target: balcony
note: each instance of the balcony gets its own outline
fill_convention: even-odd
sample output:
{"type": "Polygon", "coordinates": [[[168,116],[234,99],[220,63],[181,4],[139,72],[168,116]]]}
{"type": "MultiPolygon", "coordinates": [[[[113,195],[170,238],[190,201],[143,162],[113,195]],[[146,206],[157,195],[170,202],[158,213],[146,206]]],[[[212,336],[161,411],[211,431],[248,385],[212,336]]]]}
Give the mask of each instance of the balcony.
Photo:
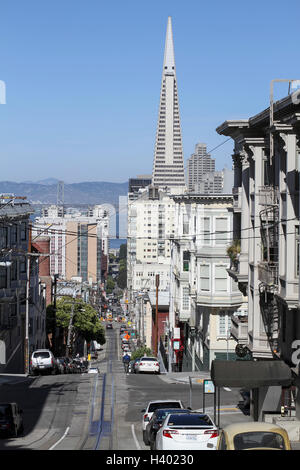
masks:
{"type": "Polygon", "coordinates": [[[247,344],[248,340],[248,316],[232,316],[231,321],[231,328],[230,330],[231,334],[234,338],[239,344],[247,344]]]}
{"type": "Polygon", "coordinates": [[[242,187],[234,187],[232,188],[233,200],[233,211],[236,212],[241,212],[242,206],[242,187]]]}
{"type": "Polygon", "coordinates": [[[258,264],[258,280],[268,286],[278,286],[278,263],[275,263],[261,262],[259,263],[258,264]]]}
{"type": "Polygon", "coordinates": [[[258,190],[259,204],[263,206],[273,206],[278,205],[278,201],[279,195],[278,187],[268,186],[263,186],[258,188],[258,190]]]}

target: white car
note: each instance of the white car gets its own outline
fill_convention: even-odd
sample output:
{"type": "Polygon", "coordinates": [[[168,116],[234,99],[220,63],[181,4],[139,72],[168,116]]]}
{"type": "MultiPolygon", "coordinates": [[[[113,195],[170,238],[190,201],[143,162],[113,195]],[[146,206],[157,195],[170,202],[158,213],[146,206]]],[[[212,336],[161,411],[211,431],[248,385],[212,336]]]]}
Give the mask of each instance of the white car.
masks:
{"type": "Polygon", "coordinates": [[[141,358],[137,366],[137,368],[136,372],[139,373],[146,372],[157,373],[157,375],[160,371],[160,368],[159,363],[157,358],[153,357],[141,357],[141,358]]]}
{"type": "Polygon", "coordinates": [[[217,426],[213,422],[210,417],[206,414],[194,412],[183,414],[176,414],[174,413],[167,415],[161,427],[156,434],[155,446],[156,450],[215,450],[217,444],[219,433],[217,426]]]}
{"type": "Polygon", "coordinates": [[[157,409],[168,408],[178,408],[182,409],[185,408],[181,400],[158,400],[154,401],[150,401],[145,409],[141,410],[142,414],[143,412],[142,423],[143,438],[145,442],[146,436],[146,429],[147,425],[151,418],[153,414],[157,409]]]}
{"type": "Polygon", "coordinates": [[[30,365],[31,374],[35,375],[39,373],[46,372],[53,374],[58,373],[58,366],[55,358],[53,354],[50,350],[46,349],[40,349],[34,351],[31,356],[30,365]]]}

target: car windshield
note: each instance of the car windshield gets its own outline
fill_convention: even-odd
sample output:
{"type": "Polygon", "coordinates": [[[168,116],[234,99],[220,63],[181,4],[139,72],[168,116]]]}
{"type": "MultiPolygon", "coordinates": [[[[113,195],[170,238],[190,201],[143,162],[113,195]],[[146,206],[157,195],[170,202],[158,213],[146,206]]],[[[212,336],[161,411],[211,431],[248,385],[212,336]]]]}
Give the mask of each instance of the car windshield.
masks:
{"type": "Polygon", "coordinates": [[[164,408],[181,408],[181,404],[178,402],[164,402],[162,403],[154,403],[150,404],[148,411],[149,412],[153,412],[156,410],[164,408]]]}
{"type": "Polygon", "coordinates": [[[285,446],[283,437],[280,434],[272,432],[264,432],[261,431],[257,432],[249,432],[237,434],[235,435],[233,440],[234,444],[234,448],[237,450],[241,450],[253,448],[272,448],[276,449],[285,450],[285,446]]]}
{"type": "Polygon", "coordinates": [[[170,409],[165,409],[157,410],[155,413],[155,417],[158,422],[162,422],[168,414],[173,413],[171,412],[182,413],[189,413],[190,411],[191,410],[183,409],[178,410],[173,408],[172,408],[170,409]]]}
{"type": "Polygon", "coordinates": [[[45,351],[40,351],[42,352],[38,352],[34,353],[33,357],[35,358],[39,358],[43,359],[45,358],[49,358],[50,356],[49,352],[45,351]]]}
{"type": "Polygon", "coordinates": [[[6,417],[11,416],[11,407],[8,405],[0,405],[0,419],[6,417]]]}
{"type": "Polygon", "coordinates": [[[199,414],[185,413],[187,414],[171,414],[168,421],[168,426],[191,426],[195,427],[200,426],[213,426],[213,424],[209,417],[207,415],[199,414]]]}

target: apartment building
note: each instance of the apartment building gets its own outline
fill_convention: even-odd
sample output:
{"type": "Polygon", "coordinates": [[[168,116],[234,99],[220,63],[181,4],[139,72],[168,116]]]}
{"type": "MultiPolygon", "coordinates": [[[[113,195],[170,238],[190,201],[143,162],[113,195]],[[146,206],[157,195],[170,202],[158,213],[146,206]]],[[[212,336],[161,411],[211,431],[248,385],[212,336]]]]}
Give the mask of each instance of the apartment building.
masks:
{"type": "MultiPolygon", "coordinates": [[[[237,319],[231,328],[242,347],[248,349],[256,361],[278,361],[284,372],[289,365],[294,386],[299,390],[298,366],[293,360],[293,353],[300,337],[299,306],[299,165],[300,109],[299,100],[295,100],[293,95],[289,95],[258,114],[248,119],[226,121],[216,129],[220,135],[230,136],[234,142],[234,202],[233,227],[236,246],[241,246],[233,257],[229,273],[243,293],[248,295],[248,322],[241,322],[237,319]]],[[[252,414],[257,419],[263,419],[264,412],[280,411],[283,393],[289,392],[291,398],[293,389],[267,376],[265,385],[252,392],[253,405],[252,414]]],[[[296,415],[300,416],[299,393],[295,393],[296,415]]]]}
{"type": "Polygon", "coordinates": [[[1,221],[0,234],[0,248],[1,252],[0,261],[0,371],[7,373],[25,373],[25,333],[26,329],[25,318],[26,302],[28,302],[29,320],[29,345],[45,347],[45,297],[44,286],[40,283],[37,266],[37,258],[29,255],[31,251],[30,222],[30,217],[34,212],[30,204],[12,196],[11,198],[0,199],[0,217],[1,221]],[[31,266],[30,277],[27,281],[27,268],[29,262],[31,266]],[[29,289],[29,298],[26,297],[27,282],[29,289]]]}
{"type": "Polygon", "coordinates": [[[50,275],[58,274],[60,279],[69,280],[73,277],[80,276],[84,282],[99,282],[106,277],[109,245],[109,217],[107,212],[104,207],[97,205],[88,210],[86,214],[78,211],[69,213],[65,213],[59,206],[51,206],[43,210],[42,216],[35,219],[33,234],[35,236],[45,235],[50,237],[50,275]]]}
{"type": "Polygon", "coordinates": [[[180,328],[183,350],[180,354],[175,352],[180,370],[209,370],[213,359],[230,358],[236,359],[235,348],[237,343],[230,336],[231,317],[243,307],[245,300],[235,284],[228,275],[229,259],[226,251],[232,240],[232,195],[194,195],[190,194],[172,197],[176,203],[177,229],[176,234],[172,243],[171,260],[170,315],[171,336],[175,328],[180,328]]]}

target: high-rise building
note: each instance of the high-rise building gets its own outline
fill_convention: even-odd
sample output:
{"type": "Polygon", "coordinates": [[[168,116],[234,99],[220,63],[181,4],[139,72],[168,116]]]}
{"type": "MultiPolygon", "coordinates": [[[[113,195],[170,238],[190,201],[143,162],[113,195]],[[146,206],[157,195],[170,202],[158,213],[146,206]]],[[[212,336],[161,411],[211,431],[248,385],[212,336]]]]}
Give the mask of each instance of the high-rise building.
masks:
{"type": "Polygon", "coordinates": [[[108,254],[109,224],[109,216],[107,211],[104,206],[97,205],[87,211],[87,215],[80,212],[64,213],[60,211],[58,206],[51,206],[43,211],[41,216],[35,220],[33,232],[34,237],[42,235],[50,236],[50,275],[58,274],[61,279],[70,280],[74,277],[81,277],[84,282],[100,282],[106,275],[106,266],[108,254]]]}
{"type": "Polygon", "coordinates": [[[195,153],[191,155],[187,162],[187,181],[188,191],[192,192],[196,190],[196,186],[203,181],[203,176],[208,173],[215,172],[215,159],[211,158],[211,155],[207,154],[207,148],[206,144],[202,143],[197,143],[195,147],[195,153]]]}
{"type": "Polygon", "coordinates": [[[182,192],[185,188],[185,181],[183,155],[178,96],[173,40],[171,17],[169,17],[167,27],[163,67],[158,121],[156,137],[152,182],[155,186],[164,187],[169,187],[172,192],[182,192]]]}

